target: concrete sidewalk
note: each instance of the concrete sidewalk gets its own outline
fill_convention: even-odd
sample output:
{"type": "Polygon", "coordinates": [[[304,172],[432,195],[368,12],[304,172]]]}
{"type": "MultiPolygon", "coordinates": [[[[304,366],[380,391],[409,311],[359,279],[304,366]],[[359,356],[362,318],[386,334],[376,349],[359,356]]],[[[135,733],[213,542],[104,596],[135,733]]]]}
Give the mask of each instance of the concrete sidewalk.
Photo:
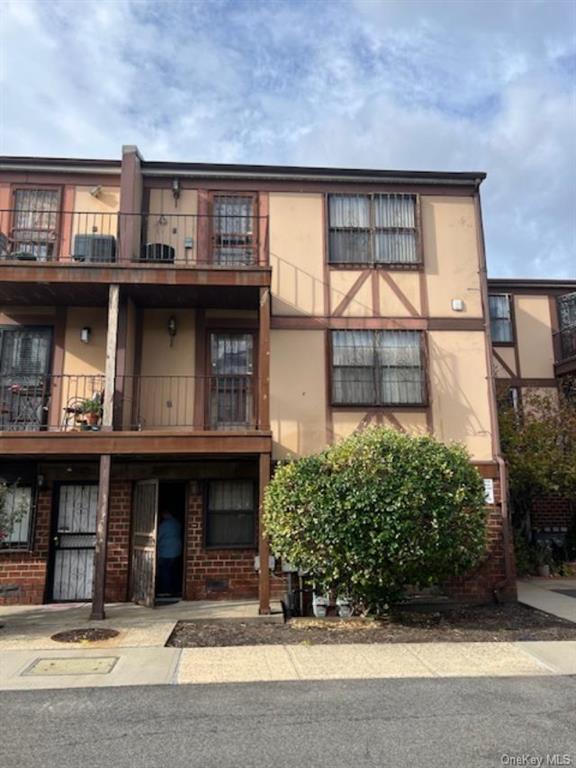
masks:
{"type": "Polygon", "coordinates": [[[182,649],[156,647],[58,650],[6,650],[1,653],[0,690],[18,690],[168,684],[237,683],[244,682],[348,680],[359,679],[541,676],[552,675],[576,675],[576,641],[549,642],[477,643],[417,643],[411,644],[260,646],[182,649]]]}
{"type": "Polygon", "coordinates": [[[541,578],[520,579],[517,583],[518,601],[534,608],[576,623],[576,578],[549,579],[541,578]]]}

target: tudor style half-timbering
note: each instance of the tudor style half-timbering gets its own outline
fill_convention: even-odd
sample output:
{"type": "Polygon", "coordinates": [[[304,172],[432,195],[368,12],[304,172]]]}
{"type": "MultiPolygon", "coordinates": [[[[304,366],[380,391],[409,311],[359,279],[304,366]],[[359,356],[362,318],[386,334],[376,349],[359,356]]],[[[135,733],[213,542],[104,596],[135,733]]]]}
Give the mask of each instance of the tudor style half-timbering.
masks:
{"type": "Polygon", "coordinates": [[[0,581],[15,588],[5,599],[23,602],[94,599],[94,615],[102,615],[104,598],[153,604],[157,590],[158,516],[169,508],[184,534],[174,591],[188,599],[259,596],[262,613],[283,589],[281,565],[271,562],[258,515],[272,462],[308,454],[369,424],[385,424],[410,433],[430,432],[442,440],[462,442],[494,492],[489,498],[490,555],[480,570],[450,587],[454,594],[482,600],[497,590],[506,597],[514,593],[505,499],[505,473],[499,450],[479,188],[485,174],[399,172],[146,162],[134,147],[124,147],[122,161],[97,161],[2,158],[0,182],[0,475],[15,481],[28,510],[0,552],[0,581]]]}

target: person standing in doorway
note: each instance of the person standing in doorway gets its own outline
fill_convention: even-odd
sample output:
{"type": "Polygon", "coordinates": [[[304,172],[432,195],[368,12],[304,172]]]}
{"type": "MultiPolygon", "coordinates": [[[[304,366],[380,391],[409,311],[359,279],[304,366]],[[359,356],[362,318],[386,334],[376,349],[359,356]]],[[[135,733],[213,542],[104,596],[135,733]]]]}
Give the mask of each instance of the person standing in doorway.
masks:
{"type": "Polygon", "coordinates": [[[158,578],[159,594],[172,596],[180,592],[180,587],[176,582],[179,560],[182,553],[182,530],[180,522],[175,518],[169,510],[163,509],[160,516],[161,518],[158,530],[157,550],[158,556],[158,578]]]}

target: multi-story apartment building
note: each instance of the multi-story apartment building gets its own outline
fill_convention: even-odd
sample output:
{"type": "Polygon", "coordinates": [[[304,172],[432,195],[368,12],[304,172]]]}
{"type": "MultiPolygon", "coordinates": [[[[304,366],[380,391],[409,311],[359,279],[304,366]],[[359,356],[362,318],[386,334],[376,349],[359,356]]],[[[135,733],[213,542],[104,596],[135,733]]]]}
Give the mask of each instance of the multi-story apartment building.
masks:
{"type": "MultiPolygon", "coordinates": [[[[534,393],[554,396],[559,387],[575,398],[576,364],[576,280],[544,280],[490,279],[488,282],[494,369],[497,387],[501,397],[518,410],[527,394],[534,393]]],[[[554,498],[538,498],[532,514],[531,526],[536,533],[560,540],[570,525],[572,512],[568,499],[554,498]]]]}
{"type": "Polygon", "coordinates": [[[500,459],[479,190],[483,173],[435,173],[145,162],[135,147],[124,147],[121,161],[2,158],[0,183],[0,476],[19,483],[9,503],[23,502],[26,511],[0,551],[0,582],[10,589],[4,600],[31,602],[94,599],[94,616],[101,615],[103,600],[154,603],[158,515],[168,508],[182,524],[185,545],[178,579],[184,599],[258,596],[262,613],[283,587],[281,564],[272,563],[258,514],[273,462],[307,454],[373,423],[463,443],[486,481],[490,534],[489,556],[476,572],[449,585],[452,594],[474,598],[513,594],[513,569],[508,536],[504,465],[500,459]]]}

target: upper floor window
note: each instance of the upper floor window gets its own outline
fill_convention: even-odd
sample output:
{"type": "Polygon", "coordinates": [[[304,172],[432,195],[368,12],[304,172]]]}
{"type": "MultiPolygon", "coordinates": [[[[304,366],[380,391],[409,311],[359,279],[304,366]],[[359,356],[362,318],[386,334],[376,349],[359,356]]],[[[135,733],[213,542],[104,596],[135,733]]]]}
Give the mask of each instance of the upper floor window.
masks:
{"type": "Polygon", "coordinates": [[[328,206],[329,220],[329,262],[335,264],[373,264],[377,265],[414,264],[419,263],[416,226],[416,199],[414,195],[400,194],[349,195],[335,194],[329,196],[328,206]]]}
{"type": "Polygon", "coordinates": [[[489,309],[492,341],[495,343],[508,342],[513,342],[513,330],[512,325],[510,295],[503,294],[499,295],[489,295],[489,309]]]}
{"type": "Polygon", "coordinates": [[[426,394],[422,347],[422,334],[418,331],[332,331],[332,400],[335,405],[421,405],[426,403],[426,394]]]}
{"type": "Polygon", "coordinates": [[[53,259],[57,236],[57,224],[59,201],[60,197],[58,190],[34,189],[20,189],[15,191],[14,204],[14,212],[11,236],[12,242],[12,252],[22,259],[27,257],[31,259],[44,261],[53,259]]]}
{"type": "Polygon", "coordinates": [[[3,500],[4,512],[8,520],[13,520],[11,529],[0,541],[0,547],[8,549],[20,548],[27,548],[30,543],[31,518],[32,502],[32,487],[8,486],[5,491],[3,500]]]}
{"type": "Polygon", "coordinates": [[[243,266],[257,263],[257,237],[256,196],[248,194],[215,194],[213,200],[213,261],[219,265],[243,266]]]}

